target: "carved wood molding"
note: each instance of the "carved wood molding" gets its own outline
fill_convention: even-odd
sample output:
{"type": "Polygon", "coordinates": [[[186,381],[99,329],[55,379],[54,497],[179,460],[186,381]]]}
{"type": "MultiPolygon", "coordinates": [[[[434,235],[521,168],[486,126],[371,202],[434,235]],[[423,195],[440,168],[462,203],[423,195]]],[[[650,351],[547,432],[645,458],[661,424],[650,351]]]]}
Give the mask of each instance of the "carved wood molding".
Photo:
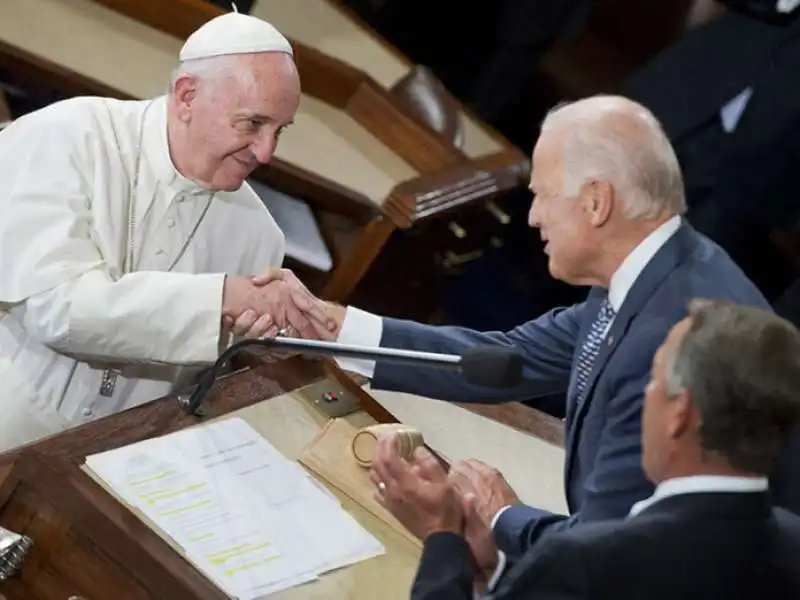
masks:
{"type": "MultiPolygon", "coordinates": [[[[138,100],[104,83],[84,76],[62,66],[43,59],[19,48],[0,41],[0,70],[10,75],[16,82],[37,94],[48,95],[54,90],[70,96],[93,95],[129,100],[138,100]]],[[[373,218],[377,209],[367,198],[349,189],[274,157],[269,165],[258,168],[252,175],[254,179],[276,186],[288,193],[312,199],[317,206],[349,217],[359,222],[366,222],[373,218]]]]}
{"type": "MultiPolygon", "coordinates": [[[[342,110],[420,173],[423,177],[399,184],[380,208],[398,227],[410,227],[417,220],[435,214],[439,209],[448,210],[473,202],[489,200],[497,193],[518,187],[524,180],[503,176],[493,179],[496,186],[463,187],[461,173],[480,169],[475,160],[470,160],[446,138],[422,125],[403,108],[402,102],[362,71],[342,61],[295,40],[291,40],[304,92],[342,110]],[[419,190],[423,185],[418,180],[443,182],[445,187],[440,191],[429,189],[424,206],[416,205],[418,195],[405,190],[419,190]],[[425,178],[430,173],[437,173],[431,178],[425,178]],[[454,181],[452,173],[459,173],[454,181]],[[440,201],[431,201],[436,196],[440,201]]],[[[95,2],[179,39],[185,39],[204,23],[226,11],[203,0],[173,0],[167,4],[159,0],[94,0],[95,2]]],[[[503,140],[507,150],[496,155],[506,161],[505,173],[521,172],[527,164],[527,158],[503,140]]]]}

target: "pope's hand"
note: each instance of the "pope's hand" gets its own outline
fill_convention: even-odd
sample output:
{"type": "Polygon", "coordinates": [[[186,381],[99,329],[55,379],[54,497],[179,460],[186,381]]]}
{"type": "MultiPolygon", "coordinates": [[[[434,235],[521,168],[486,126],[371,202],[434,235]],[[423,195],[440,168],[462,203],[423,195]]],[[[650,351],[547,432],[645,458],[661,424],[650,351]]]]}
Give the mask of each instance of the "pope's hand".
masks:
{"type": "Polygon", "coordinates": [[[254,285],[264,286],[279,282],[283,282],[298,293],[300,298],[307,299],[315,309],[309,311],[306,304],[295,306],[298,310],[304,314],[314,331],[309,334],[302,333],[303,337],[332,341],[337,339],[346,311],[345,307],[329,302],[324,301],[314,296],[290,269],[270,268],[259,275],[252,278],[254,285]]]}
{"type": "Polygon", "coordinates": [[[225,283],[223,297],[223,326],[238,335],[249,337],[258,337],[275,333],[278,328],[291,328],[302,337],[318,337],[317,327],[335,327],[332,318],[327,314],[324,304],[319,301],[303,286],[299,287],[277,279],[259,286],[251,277],[227,276],[225,283]]]}

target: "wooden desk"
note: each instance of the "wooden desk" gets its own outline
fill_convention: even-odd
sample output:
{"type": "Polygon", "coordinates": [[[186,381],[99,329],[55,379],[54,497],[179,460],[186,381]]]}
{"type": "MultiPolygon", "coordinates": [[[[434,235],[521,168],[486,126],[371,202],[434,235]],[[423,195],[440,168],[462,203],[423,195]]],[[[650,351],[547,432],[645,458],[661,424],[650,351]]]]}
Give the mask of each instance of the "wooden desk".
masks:
{"type": "MultiPolygon", "coordinates": [[[[0,584],[0,591],[9,600],[61,600],[80,594],[87,600],[184,598],[223,599],[223,595],[147,526],[106,492],[81,467],[85,456],[197,424],[197,420],[183,413],[171,396],[64,433],[0,457],[0,526],[32,536],[35,543],[18,576],[0,584]]],[[[431,445],[451,459],[474,455],[498,466],[518,489],[524,500],[554,510],[564,510],[561,474],[563,454],[559,447],[452,405],[402,395],[377,393],[377,401],[363,391],[360,385],[327,363],[293,357],[235,373],[219,382],[207,399],[208,419],[240,415],[288,457],[296,458],[326,421],[303,390],[327,377],[332,387],[358,395],[363,409],[346,417],[357,426],[394,419],[388,408],[402,414],[404,421],[423,430],[431,445]]],[[[342,505],[386,545],[388,554],[321,577],[320,581],[274,595],[277,600],[301,598],[407,598],[419,550],[383,524],[344,499],[342,505]]]]}

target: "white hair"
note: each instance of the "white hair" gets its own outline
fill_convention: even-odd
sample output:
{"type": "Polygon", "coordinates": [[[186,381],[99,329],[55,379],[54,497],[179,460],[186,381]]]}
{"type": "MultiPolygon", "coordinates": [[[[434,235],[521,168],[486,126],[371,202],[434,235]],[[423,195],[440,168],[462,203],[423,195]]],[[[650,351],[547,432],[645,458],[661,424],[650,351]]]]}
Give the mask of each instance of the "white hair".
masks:
{"type": "Polygon", "coordinates": [[[609,182],[623,203],[624,215],[629,219],[651,219],[664,214],[683,214],[686,210],[684,186],[680,167],[672,145],[655,116],[642,106],[626,98],[615,96],[597,96],[571,103],[563,104],[550,111],[542,125],[542,133],[558,128],[564,142],[564,194],[574,198],[589,178],[609,182]]]}
{"type": "Polygon", "coordinates": [[[169,93],[174,92],[176,83],[181,77],[190,76],[195,77],[202,81],[215,85],[227,77],[233,77],[246,86],[253,82],[253,75],[251,69],[243,68],[238,55],[221,55],[217,56],[182,61],[173,71],[169,83],[169,93]]]}

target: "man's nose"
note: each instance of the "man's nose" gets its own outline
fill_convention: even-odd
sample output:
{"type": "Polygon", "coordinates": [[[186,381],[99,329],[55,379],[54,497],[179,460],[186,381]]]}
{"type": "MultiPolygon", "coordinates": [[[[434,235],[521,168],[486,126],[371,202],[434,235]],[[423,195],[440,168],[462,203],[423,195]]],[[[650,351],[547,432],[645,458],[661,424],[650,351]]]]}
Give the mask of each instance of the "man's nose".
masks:
{"type": "Polygon", "coordinates": [[[528,222],[530,227],[535,228],[539,228],[541,223],[539,213],[538,205],[535,199],[531,202],[531,207],[529,211],[528,222]]]}
{"type": "Polygon", "coordinates": [[[251,146],[251,150],[259,163],[264,164],[269,163],[275,151],[276,145],[276,141],[274,135],[263,135],[251,146]]]}

